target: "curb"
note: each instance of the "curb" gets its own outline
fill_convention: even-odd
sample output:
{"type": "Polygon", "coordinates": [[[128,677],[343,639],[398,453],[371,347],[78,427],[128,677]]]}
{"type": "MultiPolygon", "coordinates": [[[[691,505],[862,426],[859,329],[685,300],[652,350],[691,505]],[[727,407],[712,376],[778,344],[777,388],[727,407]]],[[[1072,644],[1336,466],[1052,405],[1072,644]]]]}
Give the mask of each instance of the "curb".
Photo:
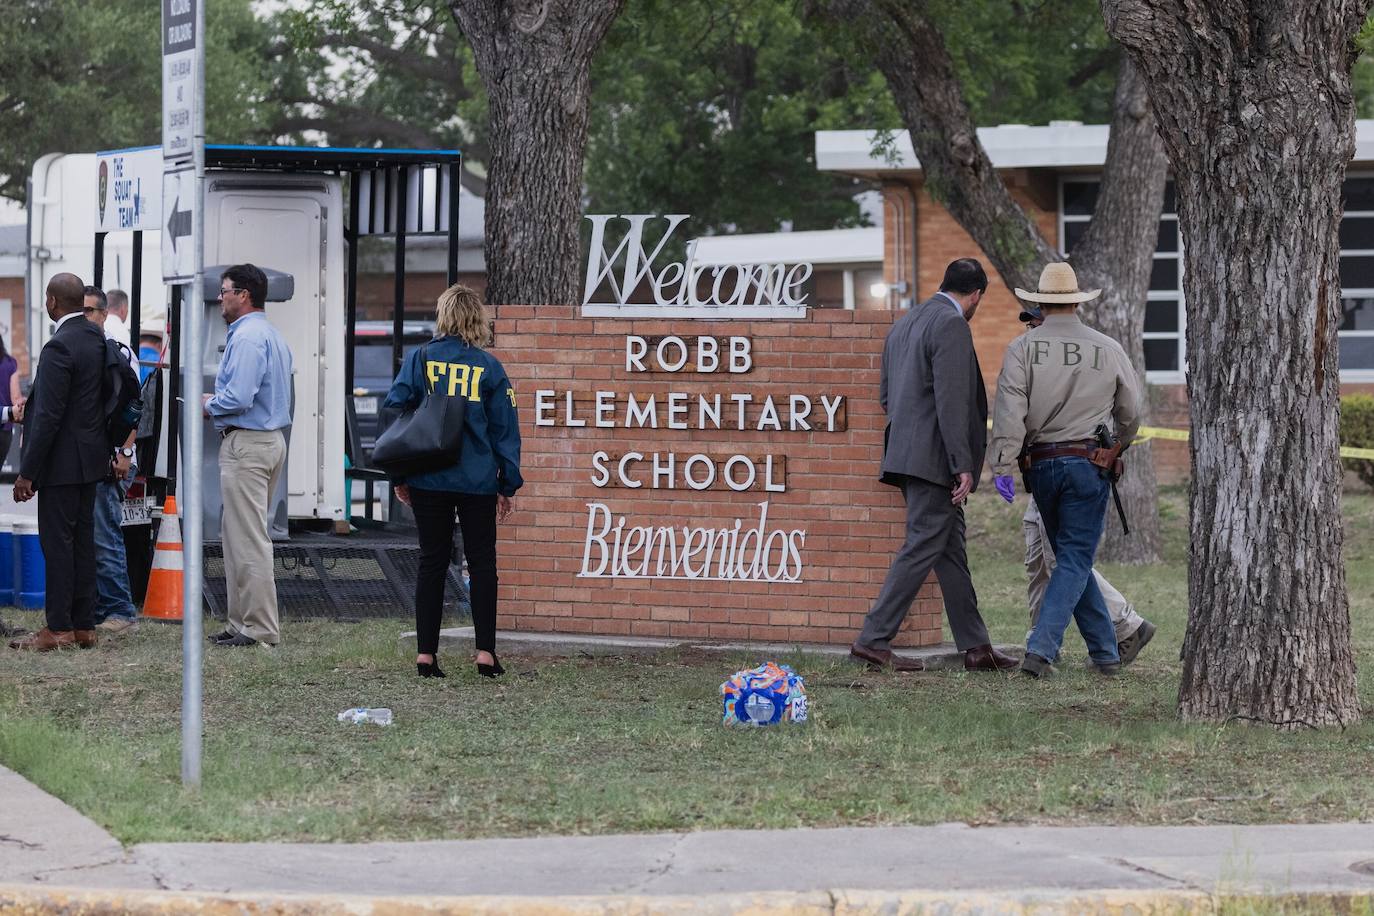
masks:
{"type": "Polygon", "coordinates": [[[171,913],[192,913],[208,916],[267,914],[274,916],[407,916],[418,913],[427,916],[562,916],[676,914],[803,914],[807,916],[852,916],[991,914],[1022,916],[1051,912],[1144,916],[1233,912],[1368,912],[1374,909],[1374,891],[1265,894],[1171,890],[1028,891],[1011,893],[841,890],[802,892],[765,892],[701,895],[621,895],[552,897],[476,896],[367,897],[355,895],[235,894],[117,889],[100,890],[20,885],[0,885],[0,916],[127,914],[134,916],[164,916],[171,913]]]}
{"type": "MultiPolygon", "coordinates": [[[[742,653],[778,657],[804,653],[835,659],[849,659],[848,645],[804,643],[765,643],[735,642],[716,643],[682,639],[622,636],[599,636],[563,633],[520,631],[497,631],[497,637],[502,653],[554,656],[593,656],[649,654],[668,649],[679,649],[726,654],[742,653]]],[[[896,647],[895,651],[905,656],[922,660],[928,671],[963,670],[963,655],[950,643],[942,643],[934,646],[918,647],[896,647]]],[[[473,627],[453,627],[440,630],[440,647],[468,651],[475,650],[473,627]]],[[[405,631],[397,638],[401,646],[407,649],[415,643],[415,631],[405,631]]],[[[1020,657],[1025,648],[1021,646],[998,645],[996,649],[1020,657]]]]}

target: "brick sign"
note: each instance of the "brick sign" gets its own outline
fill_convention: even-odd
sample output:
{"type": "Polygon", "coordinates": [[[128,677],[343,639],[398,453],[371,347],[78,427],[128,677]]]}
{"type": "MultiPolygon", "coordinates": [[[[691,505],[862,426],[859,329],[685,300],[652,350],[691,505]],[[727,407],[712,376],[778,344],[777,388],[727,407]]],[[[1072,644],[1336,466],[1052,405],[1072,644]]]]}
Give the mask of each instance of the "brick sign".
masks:
{"type": "MultiPolygon", "coordinates": [[[[629,320],[583,317],[578,307],[501,306],[497,310],[495,354],[503,361],[519,396],[525,486],[517,498],[518,514],[500,530],[501,626],[513,629],[663,637],[841,643],[853,641],[905,529],[900,493],[878,482],[884,421],[877,399],[879,359],[893,314],[815,310],[798,320],[629,320]]],[[[927,584],[898,642],[907,646],[939,643],[942,606],[933,584],[927,584]]]]}

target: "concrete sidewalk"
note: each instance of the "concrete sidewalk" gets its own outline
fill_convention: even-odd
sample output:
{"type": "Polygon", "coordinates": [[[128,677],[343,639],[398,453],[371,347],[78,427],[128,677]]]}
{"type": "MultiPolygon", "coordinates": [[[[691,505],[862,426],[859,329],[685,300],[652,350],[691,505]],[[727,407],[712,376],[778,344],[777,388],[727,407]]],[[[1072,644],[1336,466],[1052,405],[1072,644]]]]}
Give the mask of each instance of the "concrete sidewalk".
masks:
{"type": "Polygon", "coordinates": [[[242,909],[247,895],[311,909],[359,912],[359,902],[338,895],[390,899],[382,911],[399,912],[413,905],[435,913],[434,898],[445,898],[444,912],[498,911],[578,912],[610,905],[622,912],[666,912],[700,904],[708,910],[851,912],[903,911],[1024,912],[1045,906],[1102,912],[1128,906],[1141,911],[1207,912],[1221,895],[1360,897],[1374,907],[1374,824],[1234,827],[970,827],[959,823],[922,827],[817,829],[357,844],[196,843],[144,844],[125,849],[93,822],[0,767],[0,883],[0,911],[104,908],[152,912],[172,899],[149,890],[177,892],[188,907],[242,909]],[[48,890],[58,887],[90,889],[87,897],[48,890]]]}

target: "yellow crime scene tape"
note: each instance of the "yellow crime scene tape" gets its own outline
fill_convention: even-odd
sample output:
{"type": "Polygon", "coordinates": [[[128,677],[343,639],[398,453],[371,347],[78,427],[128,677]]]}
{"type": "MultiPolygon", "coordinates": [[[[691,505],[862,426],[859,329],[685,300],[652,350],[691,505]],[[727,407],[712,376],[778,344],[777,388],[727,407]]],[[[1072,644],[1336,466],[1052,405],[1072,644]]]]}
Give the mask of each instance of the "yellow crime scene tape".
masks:
{"type": "MultiPolygon", "coordinates": [[[[1189,431],[1165,428],[1147,427],[1141,427],[1137,434],[1139,439],[1160,439],[1180,441],[1188,441],[1190,437],[1189,431]]],[[[1339,452],[1341,457],[1374,460],[1374,449],[1350,447],[1340,447],[1339,452]]]]}
{"type": "MultiPolygon", "coordinates": [[[[1190,437],[1189,431],[1176,429],[1151,427],[1141,427],[1138,431],[1137,436],[1138,440],[1159,439],[1178,441],[1188,441],[1190,437]]],[[[1374,449],[1350,447],[1341,447],[1339,451],[1341,458],[1347,458],[1374,460],[1374,449]]]]}

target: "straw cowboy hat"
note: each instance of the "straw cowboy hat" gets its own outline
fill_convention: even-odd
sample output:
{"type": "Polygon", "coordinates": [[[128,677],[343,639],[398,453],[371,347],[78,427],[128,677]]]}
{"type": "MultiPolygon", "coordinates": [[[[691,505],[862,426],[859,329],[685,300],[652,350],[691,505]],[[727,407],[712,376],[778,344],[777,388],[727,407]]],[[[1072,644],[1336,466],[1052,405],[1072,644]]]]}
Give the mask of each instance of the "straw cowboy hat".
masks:
{"type": "Polygon", "coordinates": [[[1014,289],[1016,296],[1027,301],[1056,304],[1066,304],[1090,301],[1100,295],[1101,289],[1080,291],[1075,272],[1067,262],[1051,262],[1044,267],[1040,276],[1038,292],[1031,292],[1018,288],[1014,289]]]}

